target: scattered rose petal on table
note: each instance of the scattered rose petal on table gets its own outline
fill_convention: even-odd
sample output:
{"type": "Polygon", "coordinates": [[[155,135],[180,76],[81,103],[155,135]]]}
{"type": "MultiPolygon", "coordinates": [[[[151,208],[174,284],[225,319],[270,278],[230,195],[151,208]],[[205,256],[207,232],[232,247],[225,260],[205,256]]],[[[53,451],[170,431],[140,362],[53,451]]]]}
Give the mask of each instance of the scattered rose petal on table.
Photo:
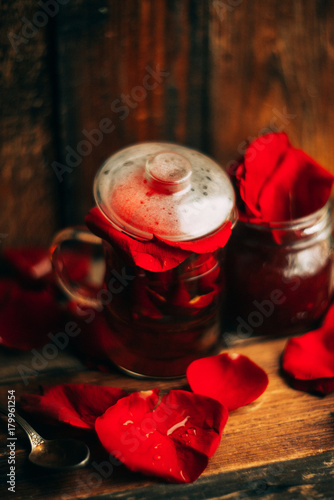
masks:
{"type": "Polygon", "coordinates": [[[28,412],[55,421],[63,422],[77,427],[89,429],[94,429],[95,420],[120,399],[128,395],[125,391],[116,387],[111,387],[89,384],[62,384],[46,389],[43,395],[25,394],[21,396],[20,403],[23,409],[28,412]]]}
{"type": "Polygon", "coordinates": [[[201,394],[215,399],[219,401],[230,410],[234,410],[250,403],[257,399],[265,390],[268,384],[268,377],[264,370],[257,365],[246,356],[239,354],[222,353],[218,355],[199,359],[192,362],[188,367],[186,376],[189,384],[194,393],[201,394]]]}
{"type": "Polygon", "coordinates": [[[114,455],[131,470],[160,477],[172,482],[191,482],[197,479],[207,465],[209,457],[213,455],[220,442],[222,432],[228,417],[228,411],[219,402],[207,397],[180,390],[172,390],[160,399],[158,388],[150,391],[134,393],[118,402],[103,415],[96,420],[95,428],[101,442],[108,452],[114,455]]]}
{"type": "MultiPolygon", "coordinates": [[[[45,281],[54,282],[54,276],[52,270],[52,265],[48,248],[36,247],[23,247],[21,248],[9,248],[4,250],[3,257],[12,267],[18,274],[21,279],[29,280],[34,284],[40,283],[41,284],[45,281]]],[[[64,265],[68,272],[72,281],[81,281],[88,274],[91,257],[86,248],[86,254],[81,248],[81,253],[77,252],[73,250],[64,248],[62,251],[62,257],[64,265]]]]}
{"type": "Polygon", "coordinates": [[[299,337],[290,338],[285,347],[282,359],[282,367],[291,385],[296,389],[308,392],[317,392],[324,395],[334,391],[334,305],[332,305],[329,310],[322,325],[319,329],[309,332],[299,337]]]}
{"type": "Polygon", "coordinates": [[[10,263],[12,266],[19,274],[23,278],[36,280],[50,277],[52,273],[52,266],[48,251],[46,248],[36,247],[25,247],[21,248],[8,248],[4,250],[3,255],[6,261],[10,263]]]}

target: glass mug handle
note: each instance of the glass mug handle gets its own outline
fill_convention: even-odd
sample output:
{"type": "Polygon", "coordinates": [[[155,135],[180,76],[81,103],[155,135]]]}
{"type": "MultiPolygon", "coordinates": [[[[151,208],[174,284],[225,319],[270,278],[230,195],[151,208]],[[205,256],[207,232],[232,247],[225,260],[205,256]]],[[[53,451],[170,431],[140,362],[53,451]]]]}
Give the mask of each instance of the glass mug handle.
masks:
{"type": "MultiPolygon", "coordinates": [[[[97,290],[85,284],[71,280],[63,260],[63,251],[62,247],[64,243],[75,242],[80,242],[87,245],[102,247],[102,240],[90,232],[87,228],[79,226],[73,226],[65,229],[56,234],[51,244],[50,249],[51,260],[54,272],[58,283],[60,287],[70,299],[74,300],[81,305],[94,307],[99,309],[101,306],[101,302],[96,296],[97,290]]],[[[99,285],[101,289],[104,273],[103,269],[103,275],[101,278],[99,285]]]]}

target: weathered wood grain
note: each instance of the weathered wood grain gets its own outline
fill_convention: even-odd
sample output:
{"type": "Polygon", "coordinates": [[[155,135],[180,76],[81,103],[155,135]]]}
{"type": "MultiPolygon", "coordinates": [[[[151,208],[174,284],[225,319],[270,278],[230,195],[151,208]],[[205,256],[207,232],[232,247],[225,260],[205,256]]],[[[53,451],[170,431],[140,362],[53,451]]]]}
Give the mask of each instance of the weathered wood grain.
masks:
{"type": "Polygon", "coordinates": [[[2,106],[0,129],[3,140],[1,155],[1,201],[0,232],[3,245],[46,244],[58,226],[79,223],[93,203],[92,184],[96,170],[109,155],[123,146],[146,140],[165,140],[189,145],[212,155],[224,165],[244,151],[245,143],[269,128],[288,131],[294,145],[302,147],[332,172],[334,118],[333,113],[333,91],[334,58],[332,25],[334,20],[334,4],[325,0],[285,1],[193,0],[100,0],[93,2],[74,0],[59,7],[59,12],[14,51],[7,34],[21,35],[26,19],[31,21],[41,8],[30,0],[16,0],[1,3],[3,26],[0,48],[2,63],[2,106]],[[165,72],[158,81],[150,80],[150,88],[143,88],[148,72],[158,69],[165,72]],[[60,183],[52,166],[56,160],[64,168],[60,183]],[[106,131],[95,135],[102,125],[106,131]]]}
{"type": "MultiPolygon", "coordinates": [[[[97,470],[91,465],[86,469],[70,473],[55,474],[37,471],[27,465],[27,444],[22,440],[18,440],[18,499],[25,498],[24,494],[28,492],[36,498],[48,500],[59,498],[97,497],[103,495],[119,498],[169,498],[196,498],[202,487],[206,498],[245,498],[270,493],[274,499],[279,499],[281,494],[286,498],[303,498],[303,494],[311,496],[316,492],[323,494],[325,499],[330,498],[334,469],[334,394],[322,398],[297,391],[288,387],[279,373],[279,361],[286,339],[250,341],[245,345],[240,344],[235,350],[248,356],[266,370],[270,381],[266,392],[254,403],[230,413],[220,446],[199,480],[193,484],[179,486],[163,484],[157,479],[152,480],[129,472],[122,466],[115,466],[110,474],[100,480],[92,474],[97,470]]],[[[164,390],[186,387],[186,380],[166,381],[136,380],[115,372],[107,374],[89,370],[82,371],[68,353],[64,364],[57,360],[58,373],[52,363],[39,375],[31,378],[27,386],[19,378],[12,375],[9,383],[2,374],[0,389],[0,398],[4,401],[8,389],[15,389],[17,398],[24,392],[38,392],[40,385],[68,382],[83,382],[122,387],[128,391],[143,390],[158,387],[164,390]]],[[[109,459],[91,435],[63,426],[47,427],[33,417],[32,419],[38,430],[47,437],[54,437],[62,432],[78,435],[88,440],[92,448],[92,460],[97,465],[109,459]]],[[[6,460],[3,454],[0,458],[0,476],[6,471],[6,460]]],[[[0,437],[0,449],[4,449],[6,429],[3,425],[0,437]]],[[[30,352],[19,356],[20,363],[29,362],[30,352]]],[[[13,355],[7,364],[11,367],[16,367],[13,355]]]]}
{"type": "Polygon", "coordinates": [[[13,245],[48,245],[57,225],[57,207],[56,186],[53,173],[49,170],[49,163],[55,156],[54,143],[52,85],[50,75],[50,57],[47,26],[39,28],[30,24],[37,12],[41,10],[33,0],[15,0],[11,2],[2,2],[0,7],[2,24],[0,48],[1,70],[1,91],[0,134],[2,141],[0,156],[1,160],[0,171],[0,241],[1,247],[13,245]]]}
{"type": "Polygon", "coordinates": [[[264,0],[246,1],[218,1],[212,1],[209,34],[211,56],[210,101],[212,112],[211,128],[213,140],[212,151],[215,157],[226,164],[244,151],[246,140],[251,140],[270,128],[286,131],[295,145],[302,148],[327,168],[333,172],[333,143],[334,121],[333,108],[334,100],[333,87],[334,61],[333,40],[334,4],[328,1],[298,0],[293,2],[276,0],[268,2],[264,0]]]}
{"type": "Polygon", "coordinates": [[[61,133],[60,156],[66,165],[66,147],[70,146],[79,153],[79,165],[63,175],[63,181],[68,194],[66,211],[68,222],[80,222],[93,203],[92,192],[93,178],[98,168],[107,157],[120,148],[141,141],[163,140],[188,144],[200,149],[205,147],[205,139],[208,130],[207,95],[208,6],[206,2],[196,1],[137,0],[88,2],[83,0],[75,0],[64,8],[57,19],[57,33],[59,76],[59,104],[61,111],[61,133]],[[80,142],[87,139],[87,133],[99,128],[101,120],[111,120],[110,132],[104,133],[100,140],[87,149],[88,154],[80,155],[80,142]]]}

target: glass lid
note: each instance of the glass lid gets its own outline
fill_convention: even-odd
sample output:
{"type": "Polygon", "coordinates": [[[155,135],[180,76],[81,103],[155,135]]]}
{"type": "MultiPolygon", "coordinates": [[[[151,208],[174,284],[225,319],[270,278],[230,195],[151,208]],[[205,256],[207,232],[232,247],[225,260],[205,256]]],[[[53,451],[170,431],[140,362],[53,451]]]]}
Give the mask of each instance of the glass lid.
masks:
{"type": "Polygon", "coordinates": [[[173,144],[172,143],[142,143],[128,147],[111,156],[101,167],[95,176],[94,193],[96,204],[114,226],[128,234],[137,238],[147,240],[152,239],[154,235],[172,241],[186,241],[200,238],[217,231],[228,221],[235,222],[236,216],[234,191],[228,176],[218,164],[201,153],[183,146],[173,144]]]}

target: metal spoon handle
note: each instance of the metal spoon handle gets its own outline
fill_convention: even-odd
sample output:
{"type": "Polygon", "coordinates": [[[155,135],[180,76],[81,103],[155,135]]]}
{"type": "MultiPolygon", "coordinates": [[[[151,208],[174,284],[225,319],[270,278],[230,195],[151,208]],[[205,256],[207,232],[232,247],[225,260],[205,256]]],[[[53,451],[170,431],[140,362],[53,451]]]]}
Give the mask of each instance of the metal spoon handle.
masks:
{"type": "MultiPolygon", "coordinates": [[[[15,422],[19,424],[26,433],[27,434],[31,444],[32,448],[36,447],[37,446],[45,441],[28,423],[23,417],[21,417],[15,409],[15,422]]],[[[8,417],[8,408],[5,406],[0,402],[0,413],[2,413],[8,417]]]]}

